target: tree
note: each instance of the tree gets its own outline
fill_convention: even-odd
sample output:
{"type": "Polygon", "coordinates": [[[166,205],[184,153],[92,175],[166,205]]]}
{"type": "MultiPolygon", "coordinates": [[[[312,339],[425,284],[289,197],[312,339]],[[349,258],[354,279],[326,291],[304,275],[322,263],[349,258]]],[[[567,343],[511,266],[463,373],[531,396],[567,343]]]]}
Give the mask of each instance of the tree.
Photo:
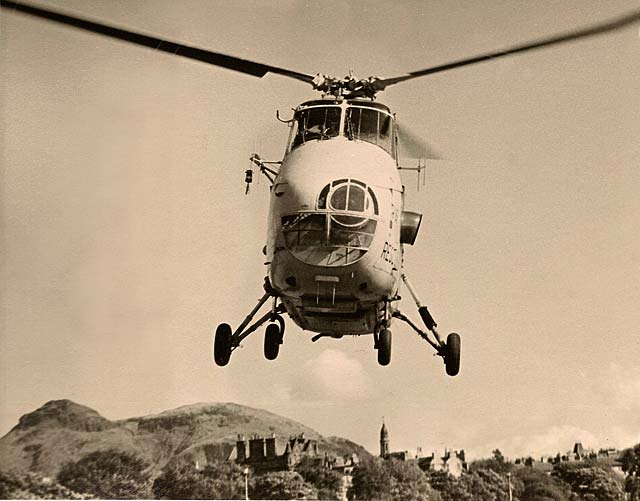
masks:
{"type": "Polygon", "coordinates": [[[343,475],[333,470],[326,468],[323,464],[319,464],[313,458],[305,457],[296,468],[296,470],[306,482],[310,484],[317,489],[319,499],[338,499],[338,495],[342,487],[343,481],[343,475]]]}
{"type": "Polygon", "coordinates": [[[347,496],[351,499],[384,500],[412,500],[416,501],[439,500],[440,496],[431,488],[427,477],[417,465],[395,460],[378,460],[362,462],[354,469],[352,483],[347,496]]]}
{"type": "Polygon", "coordinates": [[[570,486],[558,478],[549,476],[545,472],[532,468],[521,468],[516,470],[514,476],[518,481],[515,485],[514,491],[517,497],[522,501],[565,501],[571,499],[571,490],[570,486]]]}
{"type": "Polygon", "coordinates": [[[69,462],[62,468],[57,477],[59,483],[72,490],[78,492],[91,494],[99,498],[110,499],[133,499],[149,497],[149,483],[150,475],[146,462],[134,454],[113,449],[91,452],[76,462],[69,462]]]}
{"type": "Polygon", "coordinates": [[[388,486],[392,481],[391,474],[389,470],[385,467],[386,461],[379,459],[362,462],[354,469],[352,476],[352,483],[348,493],[349,499],[390,499],[389,497],[383,498],[382,493],[386,492],[388,486]]]}
{"type": "Polygon", "coordinates": [[[625,449],[622,453],[619,461],[622,465],[622,469],[626,474],[631,476],[640,477],[640,443],[632,448],[625,449]]]}
{"type": "Polygon", "coordinates": [[[488,459],[481,459],[472,462],[470,466],[471,471],[490,469],[499,474],[505,474],[509,472],[513,469],[513,464],[507,460],[499,449],[495,449],[493,452],[493,457],[488,459]]]}
{"type": "Polygon", "coordinates": [[[467,491],[466,486],[462,483],[460,479],[456,478],[444,471],[429,471],[427,475],[431,487],[439,493],[442,501],[474,501],[471,493],[467,491]]]}
{"type": "Polygon", "coordinates": [[[629,495],[631,501],[640,501],[640,444],[637,444],[635,447],[624,450],[620,458],[620,462],[622,466],[622,470],[627,476],[625,483],[625,490],[629,495]]]}
{"type": "Polygon", "coordinates": [[[201,469],[196,469],[193,465],[186,463],[178,463],[170,464],[154,482],[152,490],[156,499],[245,499],[245,481],[244,470],[234,463],[224,462],[213,462],[201,469]]]}
{"type": "MultiPolygon", "coordinates": [[[[507,501],[509,497],[508,480],[506,474],[502,475],[498,473],[492,468],[478,469],[468,474],[460,476],[460,482],[465,491],[470,495],[472,500],[493,501],[507,501]]],[[[514,501],[518,497],[514,496],[514,501]]]]}
{"type": "Polygon", "coordinates": [[[7,472],[0,471],[0,499],[89,499],[93,497],[89,494],[85,493],[77,493],[47,478],[32,472],[19,472],[15,471],[7,472]]]}
{"type": "Polygon", "coordinates": [[[568,462],[555,465],[552,475],[570,485],[572,491],[581,497],[579,498],[586,501],[622,501],[626,498],[622,482],[609,466],[601,465],[597,465],[591,462],[568,462]]]}
{"type": "Polygon", "coordinates": [[[317,499],[317,492],[315,488],[304,481],[302,477],[299,473],[292,471],[283,471],[281,472],[267,473],[254,478],[250,492],[250,497],[254,499],[263,499],[267,500],[274,499],[280,500],[297,499],[317,499]]]}

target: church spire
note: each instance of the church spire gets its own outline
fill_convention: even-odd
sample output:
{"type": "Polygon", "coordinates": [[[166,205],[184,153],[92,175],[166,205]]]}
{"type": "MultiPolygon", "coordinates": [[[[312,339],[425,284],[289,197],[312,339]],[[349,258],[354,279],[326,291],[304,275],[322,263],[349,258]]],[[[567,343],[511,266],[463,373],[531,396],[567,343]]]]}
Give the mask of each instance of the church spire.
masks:
{"type": "Polygon", "coordinates": [[[380,456],[384,458],[384,457],[388,456],[389,452],[389,435],[388,431],[384,422],[384,417],[382,421],[382,426],[380,432],[380,456]]]}

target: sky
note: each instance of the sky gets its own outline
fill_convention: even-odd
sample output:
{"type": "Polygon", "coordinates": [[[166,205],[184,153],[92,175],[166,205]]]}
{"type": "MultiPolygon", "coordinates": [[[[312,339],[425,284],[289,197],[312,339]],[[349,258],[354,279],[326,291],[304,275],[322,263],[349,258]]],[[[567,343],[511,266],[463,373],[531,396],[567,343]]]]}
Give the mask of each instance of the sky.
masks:
{"type": "MultiPolygon", "coordinates": [[[[249,196],[244,196],[244,171],[254,150],[270,160],[282,159],[288,130],[274,118],[277,109],[286,118],[297,104],[316,96],[306,84],[273,74],[260,79],[48,23],[0,10],[1,87],[0,216],[0,435],[8,432],[22,415],[53,399],[69,398],[114,419],[144,415],[198,402],[231,402],[263,408],[304,423],[323,434],[348,437],[376,453],[382,418],[389,429],[392,450],[463,448],[476,458],[499,448],[510,458],[569,450],[577,440],[589,447],[627,447],[640,440],[640,25],[579,42],[408,81],[391,87],[379,96],[413,132],[425,138],[444,158],[429,161],[425,185],[418,190],[414,173],[404,173],[406,209],[424,213],[421,233],[405,255],[406,272],[443,332],[462,334],[461,374],[448,378],[441,361],[406,325],[395,323],[392,364],[379,367],[370,337],[318,340],[289,322],[278,360],[264,360],[261,331],[246,339],[224,369],[213,365],[212,334],[220,321],[237,326],[262,295],[268,190],[266,178],[254,183],[249,196]]],[[[390,77],[613,17],[638,7],[637,1],[443,1],[261,2],[47,0],[39,4],[211,50],[306,73],[390,77]]],[[[417,320],[417,313],[405,290],[401,310],[417,320]]]]}

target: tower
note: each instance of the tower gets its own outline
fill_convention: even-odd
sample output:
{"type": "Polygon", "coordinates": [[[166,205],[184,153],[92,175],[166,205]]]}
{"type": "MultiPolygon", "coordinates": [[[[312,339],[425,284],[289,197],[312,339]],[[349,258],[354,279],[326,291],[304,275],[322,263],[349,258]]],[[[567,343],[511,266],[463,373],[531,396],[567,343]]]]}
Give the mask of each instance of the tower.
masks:
{"type": "Polygon", "coordinates": [[[384,457],[388,456],[389,452],[389,435],[383,419],[382,426],[380,432],[380,457],[384,457]]]}

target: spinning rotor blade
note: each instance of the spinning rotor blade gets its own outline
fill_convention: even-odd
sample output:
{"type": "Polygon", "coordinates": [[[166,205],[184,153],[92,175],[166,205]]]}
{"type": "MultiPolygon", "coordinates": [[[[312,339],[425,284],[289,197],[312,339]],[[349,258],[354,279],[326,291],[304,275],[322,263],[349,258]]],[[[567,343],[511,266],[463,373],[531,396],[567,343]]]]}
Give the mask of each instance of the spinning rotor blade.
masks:
{"type": "Polygon", "coordinates": [[[439,153],[421,137],[406,127],[401,124],[398,124],[399,131],[398,134],[400,156],[419,159],[442,159],[439,153]]]}
{"type": "Polygon", "coordinates": [[[262,77],[267,73],[275,73],[311,84],[314,77],[286,69],[263,64],[170,41],[87,20],[9,0],[0,0],[0,6],[34,16],[91,32],[187,58],[203,62],[258,77],[262,77]]]}
{"type": "Polygon", "coordinates": [[[454,69],[506,56],[560,44],[603,34],[620,29],[640,20],[640,9],[614,19],[601,23],[529,42],[512,46],[499,50],[416,71],[397,77],[377,80],[373,82],[376,91],[383,91],[387,86],[411,79],[454,69]]]}

